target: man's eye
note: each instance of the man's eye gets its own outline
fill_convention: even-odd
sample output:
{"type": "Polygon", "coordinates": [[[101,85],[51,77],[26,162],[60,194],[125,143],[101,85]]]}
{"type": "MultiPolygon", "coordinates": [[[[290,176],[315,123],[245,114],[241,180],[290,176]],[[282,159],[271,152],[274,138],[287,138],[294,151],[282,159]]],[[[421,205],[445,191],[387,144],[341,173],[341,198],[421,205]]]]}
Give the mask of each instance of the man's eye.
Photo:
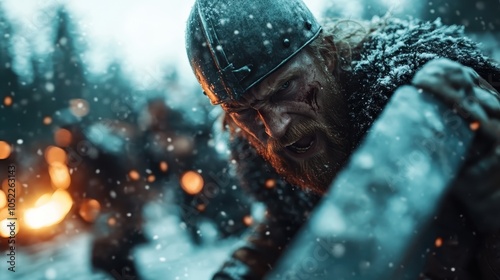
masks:
{"type": "Polygon", "coordinates": [[[290,85],[291,81],[290,83],[290,80],[286,81],[283,85],[282,83],[280,90],[287,89],[290,85]]]}

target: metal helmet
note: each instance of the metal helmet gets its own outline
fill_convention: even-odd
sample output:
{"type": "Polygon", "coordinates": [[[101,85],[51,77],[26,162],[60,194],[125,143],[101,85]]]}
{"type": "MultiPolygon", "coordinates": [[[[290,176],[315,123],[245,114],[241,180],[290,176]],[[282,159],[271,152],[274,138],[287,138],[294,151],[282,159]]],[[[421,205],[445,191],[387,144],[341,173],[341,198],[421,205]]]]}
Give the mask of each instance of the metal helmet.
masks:
{"type": "Polygon", "coordinates": [[[242,94],[274,71],[289,60],[304,47],[317,37],[322,28],[304,3],[300,0],[196,0],[187,22],[186,37],[186,49],[191,66],[206,95],[210,98],[212,104],[218,104],[231,100],[238,100],[242,94]]]}

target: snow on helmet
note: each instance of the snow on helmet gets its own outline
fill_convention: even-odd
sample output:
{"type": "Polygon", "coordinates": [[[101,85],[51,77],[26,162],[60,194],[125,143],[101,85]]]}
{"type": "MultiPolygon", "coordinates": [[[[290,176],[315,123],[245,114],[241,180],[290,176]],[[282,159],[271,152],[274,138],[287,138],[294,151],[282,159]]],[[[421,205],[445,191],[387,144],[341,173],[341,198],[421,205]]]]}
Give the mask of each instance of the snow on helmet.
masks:
{"type": "Polygon", "coordinates": [[[218,104],[231,100],[238,100],[242,94],[281,66],[308,44],[320,33],[321,27],[305,4],[300,0],[196,0],[187,22],[186,35],[186,49],[191,66],[206,95],[210,98],[212,104],[218,104]]]}

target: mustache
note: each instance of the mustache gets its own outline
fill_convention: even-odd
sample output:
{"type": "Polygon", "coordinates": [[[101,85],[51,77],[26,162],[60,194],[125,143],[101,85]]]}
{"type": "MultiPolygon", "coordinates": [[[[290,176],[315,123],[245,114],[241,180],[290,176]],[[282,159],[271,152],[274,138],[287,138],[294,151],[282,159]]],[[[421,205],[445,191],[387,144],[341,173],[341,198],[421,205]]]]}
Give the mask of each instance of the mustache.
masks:
{"type": "Polygon", "coordinates": [[[278,151],[279,152],[286,148],[286,146],[294,142],[307,135],[315,134],[319,130],[321,126],[316,120],[307,119],[296,123],[291,126],[287,131],[284,136],[279,139],[269,138],[268,143],[267,152],[274,152],[278,151]]]}
{"type": "Polygon", "coordinates": [[[328,138],[334,146],[341,147],[343,146],[342,141],[347,136],[342,131],[341,125],[334,123],[333,126],[326,126],[321,124],[317,121],[313,119],[306,119],[292,125],[287,131],[283,137],[279,139],[272,138],[268,139],[268,152],[273,151],[278,151],[284,149],[288,145],[295,142],[301,138],[308,135],[312,135],[318,133],[322,134],[328,138]]]}

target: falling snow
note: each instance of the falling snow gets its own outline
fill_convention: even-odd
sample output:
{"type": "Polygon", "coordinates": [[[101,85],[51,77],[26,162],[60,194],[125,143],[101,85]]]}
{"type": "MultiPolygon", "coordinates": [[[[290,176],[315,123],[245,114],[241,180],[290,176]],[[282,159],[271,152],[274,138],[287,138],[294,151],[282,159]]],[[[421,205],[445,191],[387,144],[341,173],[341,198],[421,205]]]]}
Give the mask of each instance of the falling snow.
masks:
{"type": "MultiPolygon", "coordinates": [[[[235,143],[241,150],[240,158],[230,159],[231,137],[221,122],[221,108],[210,106],[196,83],[185,57],[183,25],[193,1],[133,3],[90,1],[70,1],[64,6],[58,0],[24,2],[9,0],[0,4],[1,53],[0,171],[7,170],[8,164],[16,164],[17,207],[21,229],[17,231],[16,274],[7,272],[5,258],[6,244],[5,221],[7,191],[0,189],[0,279],[133,279],[210,279],[231,255],[267,216],[274,214],[293,226],[302,225],[320,199],[317,195],[292,188],[268,169],[245,174],[251,185],[244,185],[235,178],[239,168],[250,162],[269,168],[248,150],[248,143],[235,143]],[[110,269],[118,267],[131,267],[131,271],[110,269]],[[243,189],[248,189],[256,195],[254,200],[243,189]]],[[[364,133],[377,118],[389,96],[378,96],[377,92],[392,92],[424,63],[442,55],[427,47],[435,41],[445,41],[441,52],[446,54],[455,47],[465,45],[475,52],[457,55],[456,60],[483,57],[463,35],[480,42],[481,51],[500,61],[498,1],[472,1],[470,5],[449,1],[337,1],[311,0],[306,2],[319,17],[338,17],[384,21],[387,12],[405,19],[387,19],[385,31],[376,31],[365,55],[347,68],[356,72],[355,86],[369,86],[374,96],[356,100],[360,115],[350,115],[360,133],[364,133]],[[427,23],[406,19],[408,15],[432,21],[427,23]],[[428,36],[419,36],[422,29],[435,30],[428,36]]],[[[362,220],[369,226],[373,217],[386,220],[398,233],[406,233],[418,219],[401,222],[387,217],[412,214],[411,203],[425,203],[430,194],[420,192],[419,200],[389,188],[377,188],[378,182],[372,182],[362,191],[393,194],[393,199],[378,213],[354,211],[381,201],[368,201],[368,195],[358,194],[346,205],[323,205],[321,209],[327,214],[314,216],[307,226],[316,235],[308,239],[288,261],[301,263],[309,245],[328,250],[337,261],[356,253],[348,238],[373,240],[382,236],[375,226],[356,232],[348,231],[362,220]],[[347,236],[341,241],[322,238],[328,231],[347,236]],[[349,208],[356,222],[349,223],[341,207],[349,208]]],[[[408,160],[397,159],[398,176],[390,176],[392,181],[407,180],[408,189],[417,178],[437,171],[421,154],[410,154],[408,160]]],[[[365,271],[378,267],[391,270],[400,266],[400,262],[384,255],[390,248],[377,248],[368,242],[362,249],[363,259],[355,268],[365,271]],[[376,251],[379,258],[368,259],[376,251]]],[[[382,173],[377,160],[384,155],[366,151],[358,154],[351,162],[362,170],[358,177],[338,188],[361,181],[369,172],[382,173]]],[[[262,33],[257,43],[265,50],[273,45],[268,35],[278,25],[270,21],[258,22],[259,14],[246,14],[245,18],[259,23],[262,33]]],[[[424,115],[430,127],[437,132],[445,128],[433,112],[424,115]]],[[[270,238],[283,231],[274,224],[256,233],[270,238]]],[[[390,142],[395,150],[405,140],[405,135],[393,133],[390,142]]],[[[437,248],[448,246],[451,240],[435,236],[431,243],[437,248]]],[[[461,267],[452,262],[446,270],[453,275],[462,271],[461,267]]],[[[467,125],[472,132],[483,129],[478,121],[467,125]]],[[[323,279],[312,273],[300,275],[305,279],[323,279]]],[[[380,130],[390,133],[395,127],[380,125],[380,130]]],[[[244,35],[246,30],[240,29],[233,32],[235,38],[244,35]]],[[[458,142],[455,151],[464,149],[468,142],[458,142]]],[[[231,21],[224,19],[219,24],[231,25],[231,21]]],[[[464,218],[461,213],[456,224],[461,224],[464,218]]],[[[393,244],[400,244],[396,235],[393,244]]]]}

